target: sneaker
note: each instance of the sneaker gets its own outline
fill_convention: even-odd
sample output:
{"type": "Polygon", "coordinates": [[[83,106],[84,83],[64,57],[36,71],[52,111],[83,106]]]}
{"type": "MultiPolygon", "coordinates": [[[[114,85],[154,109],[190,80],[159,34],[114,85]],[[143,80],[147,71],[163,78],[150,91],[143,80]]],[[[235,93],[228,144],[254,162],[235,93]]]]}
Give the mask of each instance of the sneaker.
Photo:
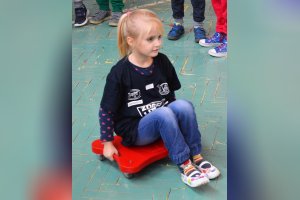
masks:
{"type": "Polygon", "coordinates": [[[199,43],[199,40],[207,38],[206,37],[206,32],[204,28],[202,27],[196,27],[198,28],[194,28],[195,42],[198,43],[199,43]]]}
{"type": "Polygon", "coordinates": [[[196,187],[209,183],[209,180],[207,176],[196,169],[194,165],[189,161],[189,164],[182,166],[181,178],[183,182],[191,187],[196,187]]]}
{"type": "Polygon", "coordinates": [[[185,31],[184,32],[184,28],[181,24],[177,23],[174,23],[174,24],[172,28],[168,34],[168,39],[171,40],[177,40],[183,35],[185,31]]]}
{"type": "Polygon", "coordinates": [[[114,27],[118,26],[118,24],[119,20],[122,15],[122,13],[120,12],[113,12],[111,17],[109,21],[109,26],[113,26],[114,27]]]}
{"type": "Polygon", "coordinates": [[[203,39],[199,40],[199,44],[202,46],[207,47],[218,45],[220,45],[223,41],[225,37],[225,34],[217,32],[215,32],[213,36],[207,39],[203,39]]]}
{"type": "Polygon", "coordinates": [[[88,20],[87,15],[88,17],[89,11],[89,9],[88,11],[83,3],[80,7],[76,8],[75,9],[75,20],[74,27],[80,27],[85,25],[86,23],[87,25],[88,20]]]}
{"type": "Polygon", "coordinates": [[[92,24],[99,24],[106,20],[108,20],[110,16],[110,11],[99,10],[90,20],[89,18],[89,22],[92,24]]]}
{"type": "Polygon", "coordinates": [[[222,44],[214,48],[215,49],[210,49],[208,52],[208,54],[212,55],[210,56],[219,57],[223,57],[227,56],[227,41],[226,37],[225,37],[222,44]]]}
{"type": "Polygon", "coordinates": [[[220,174],[220,171],[214,166],[209,162],[207,161],[203,161],[198,165],[200,166],[197,166],[200,171],[207,176],[208,179],[213,179],[217,178],[220,174]]]}

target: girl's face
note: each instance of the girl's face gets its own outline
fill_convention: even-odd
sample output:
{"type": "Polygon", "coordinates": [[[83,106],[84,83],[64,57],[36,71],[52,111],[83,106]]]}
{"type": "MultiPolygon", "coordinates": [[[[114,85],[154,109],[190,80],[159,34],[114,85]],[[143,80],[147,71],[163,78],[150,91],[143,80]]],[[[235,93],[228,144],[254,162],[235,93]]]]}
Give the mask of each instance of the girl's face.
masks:
{"type": "Polygon", "coordinates": [[[132,52],[132,54],[134,54],[140,57],[148,58],[157,56],[162,44],[162,36],[160,32],[153,29],[147,34],[145,34],[140,37],[136,39],[133,39],[132,52]]]}

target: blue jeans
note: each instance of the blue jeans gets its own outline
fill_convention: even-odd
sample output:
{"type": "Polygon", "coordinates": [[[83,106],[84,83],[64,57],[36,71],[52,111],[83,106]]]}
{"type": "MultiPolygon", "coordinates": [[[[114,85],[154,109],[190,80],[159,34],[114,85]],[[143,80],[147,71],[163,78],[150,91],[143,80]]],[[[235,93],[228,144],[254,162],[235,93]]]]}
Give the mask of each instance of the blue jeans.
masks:
{"type": "Polygon", "coordinates": [[[161,107],[153,111],[142,118],[139,123],[138,128],[138,132],[135,144],[140,146],[149,144],[155,141],[161,137],[166,147],[168,150],[170,159],[177,165],[181,164],[192,156],[199,154],[201,151],[201,135],[199,130],[193,105],[189,101],[183,100],[176,100],[168,105],[167,107],[161,107]]]}
{"type": "MultiPolygon", "coordinates": [[[[205,0],[191,0],[191,2],[193,9],[193,20],[196,22],[203,22],[205,18],[205,0]]],[[[171,5],[173,13],[173,18],[176,19],[182,19],[184,16],[184,0],[171,0],[171,5]]]]}

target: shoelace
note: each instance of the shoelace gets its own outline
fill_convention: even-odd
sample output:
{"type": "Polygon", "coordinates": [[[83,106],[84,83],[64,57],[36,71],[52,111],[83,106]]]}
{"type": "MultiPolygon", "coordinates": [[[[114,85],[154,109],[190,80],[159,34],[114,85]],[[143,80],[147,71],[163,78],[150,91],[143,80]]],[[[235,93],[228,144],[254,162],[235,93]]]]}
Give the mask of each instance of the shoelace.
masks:
{"type": "Polygon", "coordinates": [[[213,36],[209,38],[209,40],[214,42],[219,41],[219,38],[221,38],[221,40],[224,40],[220,37],[223,37],[221,34],[216,32],[216,34],[215,32],[213,36]]]}
{"type": "Polygon", "coordinates": [[[222,43],[222,44],[216,47],[216,51],[219,52],[226,48],[227,44],[226,43],[222,43]]]}

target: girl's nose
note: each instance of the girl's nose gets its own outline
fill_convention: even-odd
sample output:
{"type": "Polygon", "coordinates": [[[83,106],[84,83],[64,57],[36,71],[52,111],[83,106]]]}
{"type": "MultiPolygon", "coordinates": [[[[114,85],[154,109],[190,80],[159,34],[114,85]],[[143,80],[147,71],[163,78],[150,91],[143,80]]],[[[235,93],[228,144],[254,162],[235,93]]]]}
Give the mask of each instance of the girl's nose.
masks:
{"type": "Polygon", "coordinates": [[[156,46],[161,46],[162,42],[162,40],[161,39],[157,39],[155,45],[156,46]]]}

